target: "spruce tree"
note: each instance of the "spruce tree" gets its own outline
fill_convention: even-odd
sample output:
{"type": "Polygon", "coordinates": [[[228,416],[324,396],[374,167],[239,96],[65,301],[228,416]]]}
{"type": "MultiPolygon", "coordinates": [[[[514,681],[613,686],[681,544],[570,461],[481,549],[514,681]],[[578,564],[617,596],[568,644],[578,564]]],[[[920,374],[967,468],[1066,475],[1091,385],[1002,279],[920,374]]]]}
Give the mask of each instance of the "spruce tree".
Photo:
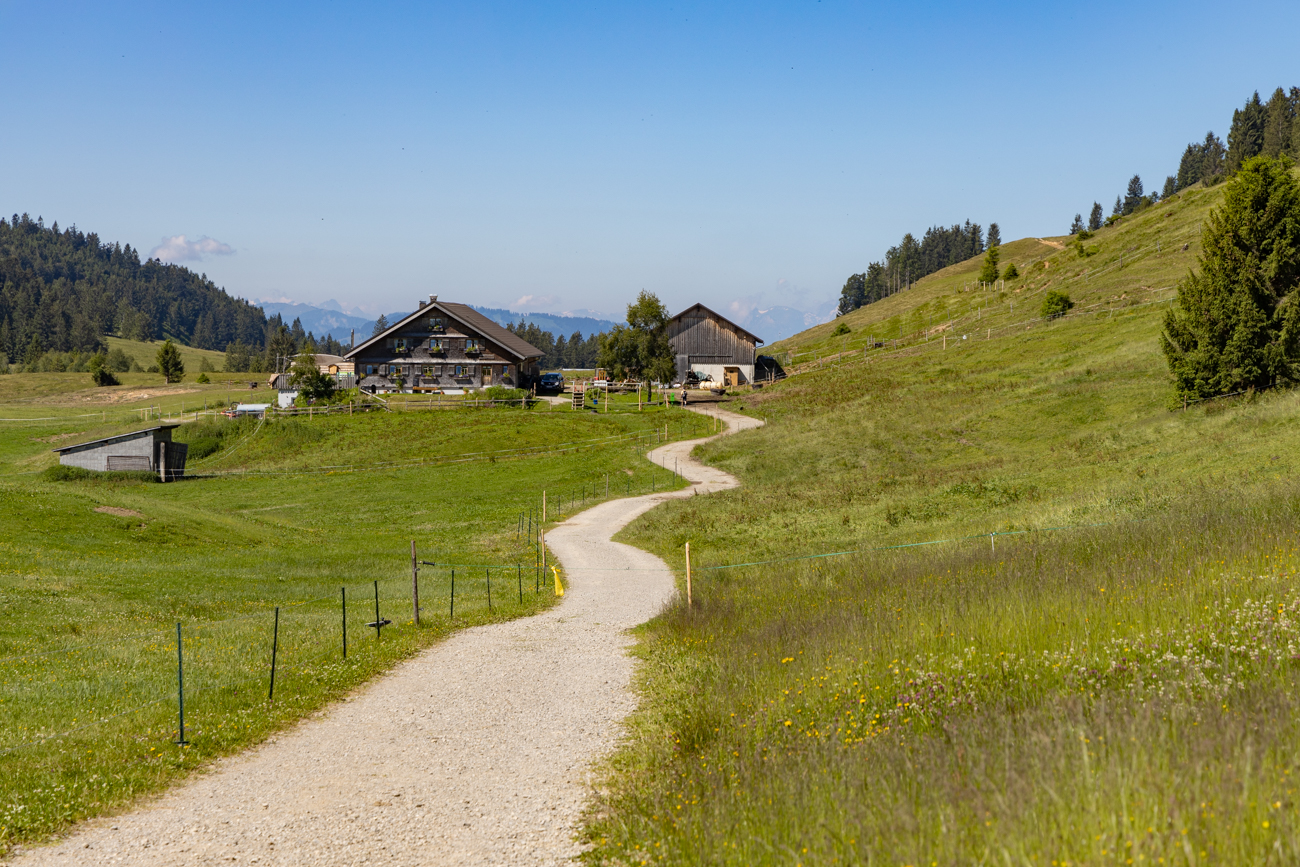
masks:
{"type": "Polygon", "coordinates": [[[1080,213],[1076,213],[1076,214],[1071,225],[1069,234],[1076,235],[1085,230],[1085,227],[1080,213]]]}
{"type": "Polygon", "coordinates": [[[158,350],[156,361],[159,371],[163,374],[167,383],[180,382],[183,378],[185,371],[184,365],[178,350],[171,340],[167,339],[158,350]]]}
{"type": "Polygon", "coordinates": [[[991,248],[1000,246],[1001,241],[1000,236],[1000,229],[997,223],[995,222],[989,225],[987,236],[987,247],[991,248]]]}
{"type": "Polygon", "coordinates": [[[1267,114],[1257,91],[1242,109],[1234,111],[1232,124],[1229,134],[1226,161],[1227,172],[1234,173],[1240,170],[1246,160],[1261,153],[1263,147],[1264,131],[1267,114]]]}
{"type": "Polygon", "coordinates": [[[1103,224],[1103,209],[1099,202],[1094,202],[1090,213],[1090,217],[1088,223],[1088,229],[1095,232],[1101,228],[1103,224]]]}
{"type": "Polygon", "coordinates": [[[385,331],[390,327],[385,315],[381,314],[376,321],[373,330],[372,337],[377,336],[385,331]]]}
{"type": "Polygon", "coordinates": [[[1167,200],[1177,192],[1177,182],[1175,177],[1171,175],[1166,178],[1161,195],[1161,200],[1167,200]]]}
{"type": "Polygon", "coordinates": [[[1112,211],[1111,216],[1119,216],[1123,214],[1124,205],[1122,196],[1117,195],[1112,211]]]}
{"type": "Polygon", "coordinates": [[[1266,113],[1262,144],[1262,155],[1274,158],[1289,153],[1291,133],[1295,112],[1291,100],[1281,87],[1276,89],[1265,108],[1266,113]]]}
{"type": "Polygon", "coordinates": [[[985,283],[994,283],[999,277],[999,248],[996,246],[990,246],[987,250],[978,276],[978,280],[985,283]]]}
{"type": "Polygon", "coordinates": [[[1177,309],[1167,312],[1161,344],[1173,378],[1175,394],[1179,400],[1205,397],[1270,386],[1300,378],[1300,261],[1300,187],[1291,174],[1289,161],[1258,157],[1247,160],[1224,194],[1223,203],[1210,214],[1203,229],[1199,272],[1190,273],[1177,287],[1177,309]]]}
{"type": "Polygon", "coordinates": [[[1123,201],[1122,212],[1125,216],[1131,214],[1140,207],[1143,196],[1143,185],[1139,175],[1135,174],[1130,180],[1128,184],[1126,194],[1123,201]]]}

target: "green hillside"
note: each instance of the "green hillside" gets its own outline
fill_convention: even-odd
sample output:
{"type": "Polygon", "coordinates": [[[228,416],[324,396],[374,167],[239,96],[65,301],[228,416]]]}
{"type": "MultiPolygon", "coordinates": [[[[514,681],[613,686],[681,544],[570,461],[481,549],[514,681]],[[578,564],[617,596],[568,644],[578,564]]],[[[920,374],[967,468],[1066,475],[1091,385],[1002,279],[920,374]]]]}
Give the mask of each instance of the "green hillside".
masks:
{"type": "Polygon", "coordinates": [[[0,218],[0,364],[15,362],[31,364],[47,352],[93,352],[107,333],[138,341],[168,338],[203,349],[223,350],[233,340],[261,346],[268,322],[260,309],[231,296],[206,278],[184,267],[141,258],[130,246],[104,242],[94,233],[81,232],[75,226],[61,230],[56,222],[47,228],[42,220],[15,214],[10,221],[0,218]]]}
{"type": "Polygon", "coordinates": [[[901,293],[777,344],[793,376],[734,401],[770,424],[700,449],[703,457],[743,479],[738,491],[666,504],[629,526],[622,537],[682,564],[682,545],[691,542],[696,609],[674,608],[643,630],[644,703],[589,821],[593,860],[677,863],[1187,863],[1288,863],[1300,849],[1300,802],[1290,781],[1300,770],[1296,657],[1300,659],[1299,488],[1295,482],[1300,392],[1282,390],[1175,407],[1157,337],[1177,279],[1195,265],[1200,225],[1222,192],[1194,188],[1098,232],[1082,258],[1062,238],[1024,239],[1001,247],[1025,276],[996,291],[973,288],[979,260],[951,266],[901,293]],[[1070,316],[1045,322],[1037,310],[1048,290],[1066,291],[1077,305],[1070,316]]]}

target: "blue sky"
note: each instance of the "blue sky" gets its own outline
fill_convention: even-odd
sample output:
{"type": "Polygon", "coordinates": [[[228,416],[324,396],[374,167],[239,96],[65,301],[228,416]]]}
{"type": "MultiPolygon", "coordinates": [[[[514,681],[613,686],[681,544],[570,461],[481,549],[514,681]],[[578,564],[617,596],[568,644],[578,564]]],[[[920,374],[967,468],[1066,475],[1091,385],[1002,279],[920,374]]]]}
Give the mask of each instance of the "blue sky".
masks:
{"type": "Polygon", "coordinates": [[[1212,129],[1225,137],[1231,113],[1253,91],[1300,84],[1293,58],[1300,4],[1214,4],[1195,2],[991,3],[499,4],[57,4],[0,0],[0,53],[7,71],[0,150],[0,212],[38,215],[178,259],[242,297],[340,303],[371,312],[406,309],[427,293],[483,305],[552,311],[587,309],[617,315],[642,287],[677,309],[698,301],[737,315],[776,304],[811,310],[836,298],[844,281],[908,232],[965,220],[1000,223],[1004,238],[1065,233],[1073,214],[1099,200],[1107,209],[1135,171],[1157,189],[1188,143],[1212,129]]]}

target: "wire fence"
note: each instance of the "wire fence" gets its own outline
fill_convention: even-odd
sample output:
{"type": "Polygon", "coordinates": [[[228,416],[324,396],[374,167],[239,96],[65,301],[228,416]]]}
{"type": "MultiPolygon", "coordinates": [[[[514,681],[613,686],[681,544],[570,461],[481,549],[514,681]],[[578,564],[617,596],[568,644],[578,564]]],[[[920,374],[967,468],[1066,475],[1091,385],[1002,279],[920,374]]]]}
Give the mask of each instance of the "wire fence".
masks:
{"type": "Polygon", "coordinates": [[[18,654],[0,659],[0,758],[105,726],[156,727],[170,724],[174,741],[188,740],[193,734],[189,723],[182,729],[182,715],[206,718],[271,708],[275,701],[313,690],[304,685],[328,674],[327,669],[373,655],[384,641],[411,640],[413,630],[502,614],[515,615],[535,607],[540,596],[553,591],[528,550],[521,548],[519,562],[482,567],[433,566],[411,575],[344,585],[335,593],[275,606],[270,604],[253,613],[215,621],[192,621],[52,650],[18,654]],[[419,628],[413,600],[420,600],[419,628]],[[130,718],[144,714],[147,726],[130,718]]]}
{"type": "MultiPolygon", "coordinates": [[[[502,614],[519,614],[555,587],[548,578],[541,528],[602,500],[669,489],[683,482],[677,470],[649,462],[627,471],[598,471],[529,497],[530,504],[518,512],[514,536],[501,535],[509,554],[503,563],[418,562],[410,575],[340,586],[338,591],[303,599],[258,605],[257,610],[217,620],[181,620],[174,631],[166,626],[0,656],[0,758],[104,727],[158,731],[170,724],[175,741],[187,740],[192,732],[180,722],[183,712],[209,719],[271,706],[277,696],[292,696],[306,682],[331,677],[332,668],[375,651],[386,636],[410,639],[413,629],[502,614]]],[[[544,454],[625,442],[637,448],[699,433],[706,420],[692,414],[662,428],[572,442],[544,454]]],[[[500,456],[504,450],[455,456],[458,461],[500,456]]]]}

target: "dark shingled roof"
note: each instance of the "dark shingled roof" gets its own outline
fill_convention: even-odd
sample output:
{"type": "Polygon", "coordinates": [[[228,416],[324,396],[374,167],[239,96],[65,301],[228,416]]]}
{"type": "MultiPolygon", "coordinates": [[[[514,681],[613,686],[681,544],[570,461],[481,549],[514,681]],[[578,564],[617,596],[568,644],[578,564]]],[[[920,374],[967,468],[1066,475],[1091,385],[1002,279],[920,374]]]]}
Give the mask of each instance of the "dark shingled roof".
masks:
{"type": "Polygon", "coordinates": [[[507,329],[465,304],[437,301],[425,305],[381,333],[365,341],[346,353],[343,357],[348,360],[375,342],[402,328],[414,319],[429,315],[435,307],[449,317],[457,320],[482,336],[512,353],[522,360],[542,357],[544,353],[507,329]]]}

